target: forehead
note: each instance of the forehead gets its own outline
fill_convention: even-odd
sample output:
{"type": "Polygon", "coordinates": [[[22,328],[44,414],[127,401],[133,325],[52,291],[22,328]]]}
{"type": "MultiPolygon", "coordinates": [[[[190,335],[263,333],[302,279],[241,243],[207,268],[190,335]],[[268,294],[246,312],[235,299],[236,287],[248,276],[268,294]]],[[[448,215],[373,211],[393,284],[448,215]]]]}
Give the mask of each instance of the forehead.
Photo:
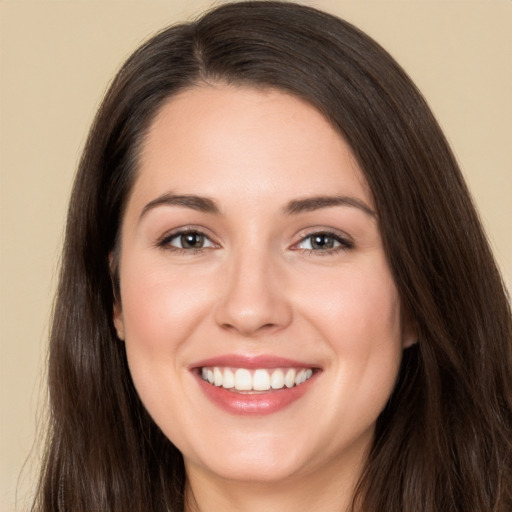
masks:
{"type": "Polygon", "coordinates": [[[195,193],[233,202],[273,200],[283,202],[298,196],[312,196],[330,194],[354,194],[371,204],[371,196],[361,171],[349,147],[340,135],[319,111],[308,103],[289,94],[273,89],[258,89],[225,85],[206,85],[188,89],[174,96],[163,105],[151,125],[145,138],[140,156],[138,174],[132,195],[143,196],[148,200],[153,196],[168,191],[175,193],[195,193]]]}

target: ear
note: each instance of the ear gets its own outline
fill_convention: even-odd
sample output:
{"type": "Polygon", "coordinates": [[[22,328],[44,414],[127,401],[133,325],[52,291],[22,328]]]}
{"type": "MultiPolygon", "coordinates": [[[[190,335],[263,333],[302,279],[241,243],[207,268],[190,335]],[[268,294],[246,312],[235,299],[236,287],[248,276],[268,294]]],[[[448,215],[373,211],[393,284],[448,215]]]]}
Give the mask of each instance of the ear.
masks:
{"type": "Polygon", "coordinates": [[[405,311],[403,314],[402,323],[402,348],[404,349],[408,348],[417,343],[418,339],[416,323],[409,312],[405,311]]]}
{"type": "Polygon", "coordinates": [[[124,322],[122,308],[120,302],[117,298],[114,303],[113,312],[113,321],[117,334],[118,338],[121,340],[125,340],[124,322]]]}
{"type": "Polygon", "coordinates": [[[110,272],[114,298],[113,311],[113,322],[119,339],[124,341],[125,337],[124,323],[122,307],[120,297],[120,293],[118,279],[116,276],[118,275],[118,269],[117,258],[112,251],[109,255],[109,260],[110,272]]]}

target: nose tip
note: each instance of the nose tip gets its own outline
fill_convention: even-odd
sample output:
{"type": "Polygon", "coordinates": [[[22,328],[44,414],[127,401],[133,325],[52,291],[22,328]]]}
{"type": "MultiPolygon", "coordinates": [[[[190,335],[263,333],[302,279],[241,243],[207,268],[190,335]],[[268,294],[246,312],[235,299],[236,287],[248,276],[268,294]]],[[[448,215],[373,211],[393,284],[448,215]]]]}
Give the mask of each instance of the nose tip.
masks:
{"type": "Polygon", "coordinates": [[[237,314],[236,318],[232,317],[228,320],[221,323],[221,327],[226,330],[236,332],[245,337],[251,337],[263,332],[270,333],[280,328],[280,324],[271,322],[263,323],[250,312],[244,313],[243,311],[241,314],[237,314]]]}
{"type": "Polygon", "coordinates": [[[291,322],[292,311],[284,289],[280,284],[281,280],[269,267],[258,266],[260,270],[253,264],[249,270],[246,265],[245,270],[241,268],[234,270],[227,281],[223,295],[216,308],[216,322],[223,329],[237,333],[245,337],[254,337],[264,333],[269,334],[284,328],[291,322]]]}

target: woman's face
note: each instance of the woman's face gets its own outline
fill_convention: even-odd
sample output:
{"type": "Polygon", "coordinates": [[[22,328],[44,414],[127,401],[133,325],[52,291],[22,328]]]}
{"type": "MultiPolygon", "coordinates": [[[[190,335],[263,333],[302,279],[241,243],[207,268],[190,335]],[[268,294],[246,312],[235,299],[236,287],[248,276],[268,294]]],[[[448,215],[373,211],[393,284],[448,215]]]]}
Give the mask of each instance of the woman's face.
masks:
{"type": "Polygon", "coordinates": [[[348,145],[315,108],[283,92],[220,85],[192,88],[172,98],[159,112],[149,131],[141,153],[140,169],[123,218],[120,260],[121,302],[115,306],[114,319],[120,336],[125,340],[128,361],[135,386],[153,420],[184,455],[187,473],[234,480],[271,481],[358,467],[372,440],[375,422],[394,388],[403,348],[413,340],[403,325],[399,297],[385,257],[371,195],[348,145]]]}

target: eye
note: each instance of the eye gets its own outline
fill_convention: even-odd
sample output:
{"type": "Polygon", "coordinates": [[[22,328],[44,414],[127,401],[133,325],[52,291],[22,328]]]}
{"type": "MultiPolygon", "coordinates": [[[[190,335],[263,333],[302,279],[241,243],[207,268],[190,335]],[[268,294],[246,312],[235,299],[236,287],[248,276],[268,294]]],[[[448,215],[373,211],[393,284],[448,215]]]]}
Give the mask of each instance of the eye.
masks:
{"type": "Polygon", "coordinates": [[[353,243],[349,241],[337,234],[329,232],[316,232],[310,234],[302,239],[295,247],[306,251],[323,252],[336,252],[339,250],[345,250],[353,248],[353,243]]]}
{"type": "Polygon", "coordinates": [[[185,231],[176,232],[171,235],[164,238],[159,244],[161,247],[182,250],[199,250],[211,247],[215,247],[215,245],[204,233],[194,230],[187,230],[185,231]]]}

